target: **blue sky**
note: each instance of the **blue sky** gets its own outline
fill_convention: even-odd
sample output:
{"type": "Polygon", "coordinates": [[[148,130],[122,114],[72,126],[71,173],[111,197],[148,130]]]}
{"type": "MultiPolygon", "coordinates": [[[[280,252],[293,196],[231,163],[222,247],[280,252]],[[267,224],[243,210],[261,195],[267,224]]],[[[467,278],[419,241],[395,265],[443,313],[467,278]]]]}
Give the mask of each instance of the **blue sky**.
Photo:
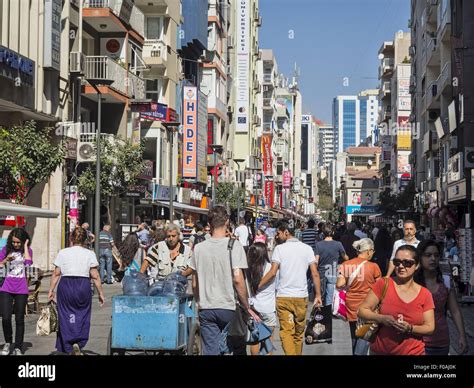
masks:
{"type": "Polygon", "coordinates": [[[361,90],[378,87],[378,51],[383,41],[393,39],[398,30],[408,31],[408,20],[410,16],[410,0],[258,0],[263,23],[259,31],[259,48],[274,50],[279,69],[288,77],[293,75],[294,63],[300,68],[299,86],[303,96],[303,105],[304,113],[310,113],[327,123],[332,122],[332,99],[337,95],[355,94],[361,90]],[[349,86],[344,86],[343,81],[344,77],[349,77],[349,86]]]}

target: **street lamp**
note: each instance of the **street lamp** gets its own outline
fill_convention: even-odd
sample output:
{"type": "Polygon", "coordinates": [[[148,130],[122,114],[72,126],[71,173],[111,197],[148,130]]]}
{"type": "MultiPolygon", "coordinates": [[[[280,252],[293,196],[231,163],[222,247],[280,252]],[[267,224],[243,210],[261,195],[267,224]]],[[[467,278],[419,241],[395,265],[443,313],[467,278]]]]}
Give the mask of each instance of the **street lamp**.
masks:
{"type": "Polygon", "coordinates": [[[214,168],[214,176],[212,180],[211,178],[212,194],[212,207],[216,206],[215,205],[215,188],[217,181],[217,171],[216,154],[222,155],[223,151],[223,146],[221,145],[216,144],[212,144],[208,146],[212,149],[213,154],[214,168]]]}
{"type": "Polygon", "coordinates": [[[173,143],[175,128],[179,127],[182,124],[178,122],[164,122],[160,123],[166,128],[168,139],[170,145],[169,160],[169,219],[171,224],[173,222],[173,218],[174,208],[173,210],[174,193],[172,181],[173,181],[173,143]]]}
{"type": "MultiPolygon", "coordinates": [[[[240,219],[240,195],[241,183],[242,182],[238,181],[238,190],[237,195],[238,193],[237,202],[237,224],[239,223],[240,219]]],[[[246,160],[244,159],[230,159],[233,161],[237,164],[238,168],[238,171],[240,171],[240,163],[244,162],[246,160]]]]}
{"type": "Polygon", "coordinates": [[[86,78],[87,82],[94,88],[98,95],[98,110],[96,140],[96,180],[95,203],[94,225],[95,239],[94,250],[98,259],[99,257],[99,245],[100,223],[100,175],[101,171],[100,154],[101,121],[101,111],[102,95],[98,87],[100,85],[109,86],[115,81],[111,79],[99,78],[86,78]]]}

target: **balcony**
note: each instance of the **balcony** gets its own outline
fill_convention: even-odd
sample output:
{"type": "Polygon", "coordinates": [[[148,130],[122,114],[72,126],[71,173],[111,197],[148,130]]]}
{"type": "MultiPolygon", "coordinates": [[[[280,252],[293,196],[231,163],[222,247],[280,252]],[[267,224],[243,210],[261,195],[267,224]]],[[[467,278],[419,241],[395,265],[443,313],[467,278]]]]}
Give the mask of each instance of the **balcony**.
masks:
{"type": "Polygon", "coordinates": [[[444,41],[449,42],[451,33],[451,11],[450,13],[451,8],[449,3],[450,3],[448,0],[448,4],[442,16],[440,12],[442,7],[438,7],[439,12],[438,15],[438,25],[437,34],[438,42],[444,41]]]}
{"type": "Polygon", "coordinates": [[[273,103],[272,98],[263,98],[263,109],[268,110],[273,110],[273,103]]]}
{"type": "Polygon", "coordinates": [[[379,95],[382,99],[383,98],[387,96],[391,93],[391,82],[387,81],[385,82],[383,82],[381,86],[379,95]]]}
{"type": "Polygon", "coordinates": [[[146,39],[143,48],[143,60],[147,66],[151,66],[151,68],[166,69],[167,65],[168,54],[167,45],[163,41],[156,39],[146,39]]]}
{"type": "Polygon", "coordinates": [[[449,60],[444,66],[439,76],[437,81],[438,85],[438,93],[441,94],[444,90],[446,87],[451,86],[451,63],[449,60]]]}
{"type": "Polygon", "coordinates": [[[394,63],[394,58],[386,58],[382,60],[380,67],[380,77],[382,77],[393,71],[394,63]]]}
{"type": "Polygon", "coordinates": [[[436,65],[436,61],[439,61],[440,57],[440,54],[438,49],[437,40],[436,38],[430,38],[426,47],[426,64],[427,66],[432,65],[436,65]]]}
{"type": "Polygon", "coordinates": [[[263,80],[263,84],[273,84],[272,78],[272,74],[270,74],[264,73],[263,80]]]}
{"type": "Polygon", "coordinates": [[[84,0],[83,9],[83,16],[85,21],[93,27],[96,31],[103,32],[121,32],[128,29],[122,23],[130,27],[134,30],[143,38],[145,22],[144,14],[129,0],[84,0]]]}
{"type": "MultiPolygon", "coordinates": [[[[104,85],[110,84],[110,86],[100,86],[99,88],[106,98],[106,102],[125,102],[122,96],[126,98],[145,99],[145,85],[144,80],[126,69],[109,57],[105,56],[87,56],[85,59],[85,69],[84,74],[86,79],[93,79],[99,81],[103,80],[104,85]]],[[[94,94],[97,92],[94,89],[86,84],[85,94],[94,94]]]]}
{"type": "Polygon", "coordinates": [[[273,125],[271,121],[269,123],[268,121],[266,122],[264,121],[262,125],[263,131],[263,133],[272,133],[273,127],[273,125]]]}
{"type": "Polygon", "coordinates": [[[433,109],[437,107],[433,106],[432,106],[435,101],[438,94],[438,87],[437,80],[436,80],[431,81],[431,82],[426,89],[425,93],[426,97],[426,109],[433,109]]]}

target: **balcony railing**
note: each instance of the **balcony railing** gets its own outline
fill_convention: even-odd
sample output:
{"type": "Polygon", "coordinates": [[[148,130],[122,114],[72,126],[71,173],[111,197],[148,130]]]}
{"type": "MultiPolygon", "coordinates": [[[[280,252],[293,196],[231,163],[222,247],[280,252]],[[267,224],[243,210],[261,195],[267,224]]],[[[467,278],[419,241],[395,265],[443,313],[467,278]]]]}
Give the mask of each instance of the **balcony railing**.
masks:
{"type": "Polygon", "coordinates": [[[451,63],[450,61],[445,64],[438,78],[437,82],[439,90],[440,94],[446,87],[450,85],[451,81],[451,63]]]}
{"type": "Polygon", "coordinates": [[[382,90],[383,94],[386,94],[391,93],[391,84],[388,80],[387,82],[383,82],[382,86],[382,90]]]}
{"type": "Polygon", "coordinates": [[[145,87],[144,80],[121,66],[111,58],[106,56],[87,56],[85,60],[85,79],[91,79],[109,81],[113,81],[110,87],[115,90],[129,97],[133,97],[139,99],[143,99],[145,96],[145,87]]]}
{"type": "Polygon", "coordinates": [[[263,79],[263,83],[266,84],[271,84],[272,82],[272,75],[270,74],[264,74],[263,79]]]}
{"type": "Polygon", "coordinates": [[[137,32],[142,36],[144,36],[144,32],[145,18],[143,13],[129,0],[84,0],[83,8],[107,8],[111,9],[114,14],[123,21],[128,24],[137,32]]]}
{"type": "Polygon", "coordinates": [[[435,38],[430,38],[428,42],[426,48],[426,63],[429,64],[434,55],[435,52],[437,48],[437,39],[435,38]]]}

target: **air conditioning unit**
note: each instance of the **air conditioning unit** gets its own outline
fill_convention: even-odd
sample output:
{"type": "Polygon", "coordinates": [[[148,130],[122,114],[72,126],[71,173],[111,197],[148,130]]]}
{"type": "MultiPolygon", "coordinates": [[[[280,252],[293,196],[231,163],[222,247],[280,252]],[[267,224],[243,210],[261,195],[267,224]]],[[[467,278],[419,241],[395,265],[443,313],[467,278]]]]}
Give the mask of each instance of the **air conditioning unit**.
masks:
{"type": "Polygon", "coordinates": [[[69,69],[70,73],[84,74],[85,62],[85,56],[83,53],[79,52],[70,52],[70,60],[69,69]]]}
{"type": "Polygon", "coordinates": [[[416,47],[415,45],[411,45],[410,47],[409,45],[409,54],[412,58],[413,57],[416,55],[416,47]]]}
{"type": "Polygon", "coordinates": [[[233,114],[234,112],[234,107],[232,105],[228,105],[227,109],[227,113],[229,114],[233,114]]]}
{"type": "Polygon", "coordinates": [[[95,137],[86,139],[91,141],[81,141],[85,139],[81,139],[83,135],[80,135],[79,141],[77,143],[77,162],[80,163],[89,163],[95,160],[94,143],[95,145],[95,137]]]}
{"type": "Polygon", "coordinates": [[[433,122],[439,117],[439,115],[437,111],[435,110],[429,110],[428,113],[428,121],[433,122]]]}
{"type": "Polygon", "coordinates": [[[232,150],[227,150],[225,156],[226,154],[226,159],[233,159],[233,154],[232,150]]]}
{"type": "Polygon", "coordinates": [[[227,44],[228,48],[234,48],[235,46],[235,39],[233,35],[228,37],[227,44]]]}
{"type": "Polygon", "coordinates": [[[260,16],[256,19],[257,25],[257,27],[261,27],[262,25],[262,17],[260,16]]]}
{"type": "Polygon", "coordinates": [[[467,168],[474,168],[474,147],[465,147],[464,150],[465,159],[464,160],[464,167],[467,168]]]}
{"type": "Polygon", "coordinates": [[[433,84],[431,88],[432,96],[435,97],[436,97],[437,93],[437,84],[433,84]]]}
{"type": "Polygon", "coordinates": [[[463,154],[464,153],[460,152],[448,159],[448,173],[447,180],[448,184],[451,183],[456,182],[462,179],[463,177],[463,168],[464,170],[463,161],[463,154]]]}
{"type": "Polygon", "coordinates": [[[260,60],[262,60],[262,51],[260,50],[259,49],[257,59],[260,60]]]}

